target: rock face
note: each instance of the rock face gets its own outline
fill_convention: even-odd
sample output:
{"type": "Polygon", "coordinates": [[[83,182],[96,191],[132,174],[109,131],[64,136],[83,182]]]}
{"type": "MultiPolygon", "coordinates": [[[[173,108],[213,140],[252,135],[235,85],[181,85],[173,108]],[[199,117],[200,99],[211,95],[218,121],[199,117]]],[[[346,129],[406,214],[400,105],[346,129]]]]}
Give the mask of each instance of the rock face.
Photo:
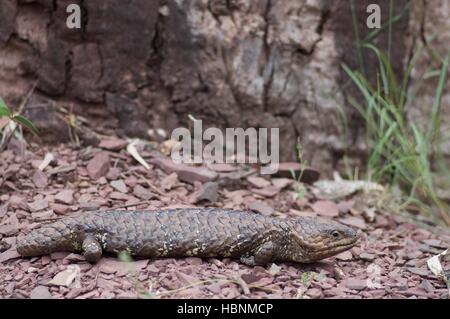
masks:
{"type": "MultiPolygon", "coordinates": [[[[445,0],[426,0],[414,2],[411,11],[409,22],[409,28],[412,36],[407,39],[407,47],[408,51],[414,53],[419,47],[424,46],[432,50],[425,49],[417,62],[412,72],[410,91],[417,87],[421,80],[422,74],[426,72],[429,67],[436,69],[441,69],[441,59],[443,59],[450,53],[450,21],[449,17],[450,13],[450,2],[445,0]]],[[[426,82],[418,92],[412,108],[409,109],[408,115],[410,120],[423,125],[428,125],[431,114],[431,110],[434,100],[436,89],[438,85],[438,77],[426,82]]],[[[447,157],[450,157],[450,81],[447,79],[447,84],[442,96],[441,113],[441,128],[443,145],[440,148],[447,157]]]]}
{"type": "MultiPolygon", "coordinates": [[[[364,148],[361,131],[361,122],[344,102],[346,78],[340,68],[342,62],[356,68],[358,63],[354,42],[351,8],[347,1],[311,0],[261,1],[226,0],[164,0],[126,2],[119,0],[81,1],[73,0],[1,0],[0,7],[0,93],[11,105],[17,105],[37,80],[35,95],[51,104],[63,102],[84,116],[101,116],[130,136],[146,136],[148,128],[169,130],[189,124],[188,114],[203,120],[205,125],[221,127],[280,127],[282,160],[294,160],[296,153],[295,146],[299,136],[304,149],[305,159],[318,165],[325,162],[330,170],[336,165],[347,147],[357,157],[364,148]],[[79,3],[82,10],[82,29],[66,28],[66,7],[72,3],[79,3]],[[351,128],[343,134],[337,105],[342,106],[351,128]]],[[[410,25],[408,13],[395,24],[392,49],[395,71],[401,75],[401,65],[408,56],[404,45],[410,25]]],[[[388,17],[389,0],[355,1],[355,13],[362,38],[371,31],[365,25],[367,17],[366,8],[371,3],[380,3],[383,23],[388,17]]],[[[374,56],[365,56],[366,71],[372,71],[378,66],[374,56]]],[[[387,32],[381,32],[375,40],[378,46],[386,48],[387,32]]],[[[395,1],[395,13],[401,12],[408,1],[395,1]]],[[[448,22],[448,10],[431,11],[445,16],[448,22]]],[[[449,5],[445,0],[439,0],[442,7],[449,5]]]]}

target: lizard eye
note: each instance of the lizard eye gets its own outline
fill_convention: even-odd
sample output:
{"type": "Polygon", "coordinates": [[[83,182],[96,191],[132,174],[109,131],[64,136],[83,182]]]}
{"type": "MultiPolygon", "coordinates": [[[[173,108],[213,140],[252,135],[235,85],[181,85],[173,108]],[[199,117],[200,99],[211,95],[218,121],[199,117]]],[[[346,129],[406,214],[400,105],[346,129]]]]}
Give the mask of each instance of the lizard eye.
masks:
{"type": "Polygon", "coordinates": [[[336,231],[334,231],[331,233],[334,239],[335,237],[335,239],[339,238],[340,234],[339,232],[335,230],[336,231]]]}

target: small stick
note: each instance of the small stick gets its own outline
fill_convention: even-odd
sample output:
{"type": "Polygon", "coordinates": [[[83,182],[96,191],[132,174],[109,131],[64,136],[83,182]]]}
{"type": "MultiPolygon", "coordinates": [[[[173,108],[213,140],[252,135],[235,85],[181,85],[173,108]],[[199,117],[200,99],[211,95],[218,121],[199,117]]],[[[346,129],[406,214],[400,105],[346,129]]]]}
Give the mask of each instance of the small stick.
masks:
{"type": "Polygon", "coordinates": [[[246,295],[250,294],[250,291],[249,287],[245,281],[240,277],[236,277],[234,282],[240,286],[242,290],[244,295],[246,295]]]}

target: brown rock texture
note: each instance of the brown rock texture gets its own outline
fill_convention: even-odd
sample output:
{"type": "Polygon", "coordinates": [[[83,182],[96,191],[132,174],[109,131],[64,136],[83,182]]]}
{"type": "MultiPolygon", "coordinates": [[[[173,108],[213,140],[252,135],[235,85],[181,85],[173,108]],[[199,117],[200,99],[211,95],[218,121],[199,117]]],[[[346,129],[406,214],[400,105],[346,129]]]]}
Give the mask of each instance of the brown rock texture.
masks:
{"type": "MultiPolygon", "coordinates": [[[[123,136],[147,136],[148,129],[164,129],[169,132],[176,127],[190,125],[189,114],[204,121],[204,126],[233,127],[280,127],[282,160],[293,160],[296,154],[295,145],[299,136],[308,161],[330,169],[337,165],[345,149],[357,158],[364,149],[361,121],[344,101],[348,79],[342,72],[341,62],[358,67],[350,5],[348,1],[310,0],[259,0],[255,1],[233,0],[186,1],[164,0],[123,2],[119,0],[80,1],[74,0],[1,0],[0,8],[0,93],[12,106],[18,105],[36,82],[36,88],[26,107],[28,115],[42,127],[51,127],[45,132],[68,140],[66,130],[57,125],[59,118],[51,119],[42,111],[48,106],[68,109],[118,131],[123,136]],[[78,3],[82,10],[82,28],[71,30],[66,27],[67,4],[78,3]],[[347,116],[350,130],[343,131],[338,110],[338,104],[347,116]]],[[[432,1],[419,1],[394,25],[392,54],[395,72],[401,75],[402,65],[415,45],[415,30],[426,37],[449,22],[446,0],[432,1]]],[[[382,10],[382,23],[388,19],[389,1],[385,0],[355,1],[355,11],[361,39],[371,31],[365,25],[367,4],[378,3],[382,10]]],[[[382,50],[387,48],[387,32],[380,32],[374,41],[382,50]]],[[[376,57],[365,56],[366,72],[374,71],[377,65],[376,57]]],[[[401,12],[408,1],[402,0],[394,3],[395,14],[401,12]]],[[[448,27],[436,43],[443,47],[448,41],[448,27]]]]}
{"type": "MultiPolygon", "coordinates": [[[[449,17],[450,13],[450,3],[445,0],[424,0],[422,1],[412,2],[411,13],[411,17],[409,23],[409,27],[411,35],[407,40],[407,46],[410,56],[420,48],[425,47],[412,72],[411,81],[411,90],[418,86],[421,81],[421,77],[429,70],[439,70],[443,59],[450,53],[450,21],[449,17]]],[[[416,95],[414,107],[410,108],[408,114],[410,120],[423,125],[428,125],[438,83],[438,77],[434,77],[433,79],[425,81],[416,95]]],[[[450,85],[448,80],[442,97],[441,112],[442,112],[441,119],[442,145],[441,149],[447,157],[450,155],[450,108],[448,107],[450,102],[450,85]]]]}

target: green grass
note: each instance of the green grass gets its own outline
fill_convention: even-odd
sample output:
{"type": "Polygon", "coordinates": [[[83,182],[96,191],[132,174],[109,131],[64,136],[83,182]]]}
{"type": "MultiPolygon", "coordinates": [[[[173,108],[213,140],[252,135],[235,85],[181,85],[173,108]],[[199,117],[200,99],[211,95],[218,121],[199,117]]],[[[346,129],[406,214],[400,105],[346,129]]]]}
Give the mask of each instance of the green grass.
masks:
{"type": "Polygon", "coordinates": [[[419,80],[419,86],[426,79],[438,77],[438,82],[430,116],[427,125],[407,121],[405,109],[414,104],[417,89],[412,90],[413,94],[408,95],[408,83],[411,72],[422,50],[418,50],[406,70],[403,81],[398,82],[394,73],[388,57],[373,45],[364,43],[363,48],[370,50],[375,53],[379,61],[379,67],[375,86],[359,71],[350,69],[347,65],[341,66],[359,90],[363,97],[361,102],[350,96],[349,103],[358,110],[365,121],[366,127],[366,140],[368,147],[367,178],[379,182],[400,187],[405,193],[405,206],[413,205],[429,216],[439,218],[450,226],[450,219],[447,205],[436,196],[436,181],[437,172],[433,171],[439,150],[439,145],[441,138],[440,123],[442,95],[447,81],[447,72],[449,64],[449,56],[442,62],[439,70],[426,71],[419,80]]]}
{"type": "Polygon", "coordinates": [[[0,98],[0,117],[8,117],[10,120],[22,125],[28,129],[34,134],[36,135],[38,134],[38,130],[32,122],[23,116],[19,114],[15,113],[12,112],[1,97],[0,98]]]}
{"type": "MultiPolygon", "coordinates": [[[[358,28],[357,15],[353,0],[351,0],[350,5],[353,21],[356,53],[358,58],[359,70],[352,70],[346,65],[341,66],[362,95],[362,101],[350,96],[348,101],[359,113],[365,121],[366,135],[366,143],[368,147],[368,158],[366,166],[366,179],[385,184],[401,190],[403,202],[400,209],[413,208],[437,221],[443,221],[450,227],[449,206],[437,196],[438,187],[449,189],[450,185],[441,185],[438,181],[446,180],[450,182],[450,171],[441,150],[442,134],[440,127],[441,115],[441,102],[447,79],[449,56],[442,58],[431,47],[434,35],[421,48],[417,49],[403,73],[403,79],[397,79],[391,64],[392,33],[394,24],[401,20],[411,7],[409,1],[399,13],[394,14],[393,0],[390,0],[388,21],[383,24],[381,29],[375,29],[362,38],[358,28]],[[416,123],[406,118],[406,111],[412,107],[419,107],[414,103],[425,81],[438,79],[430,115],[426,124],[422,121],[416,123]],[[425,50],[431,57],[432,62],[441,64],[438,69],[428,68],[422,73],[412,88],[410,84],[411,73],[425,50]],[[364,59],[364,53],[376,54],[379,64],[375,79],[368,77],[364,59]],[[370,43],[386,30],[388,34],[387,55],[370,43]]],[[[350,176],[353,168],[344,160],[346,174],[350,176]]]]}
{"type": "Polygon", "coordinates": [[[8,121],[5,126],[1,128],[0,150],[1,152],[5,148],[11,139],[17,132],[17,128],[25,127],[34,134],[38,135],[39,131],[31,121],[19,113],[15,113],[11,111],[2,98],[0,96],[0,118],[8,118],[8,121]],[[8,125],[12,122],[12,126],[8,125]]]}
{"type": "Polygon", "coordinates": [[[300,171],[298,177],[293,169],[290,172],[293,179],[296,180],[296,185],[295,183],[294,189],[297,195],[297,199],[304,199],[307,191],[305,185],[301,182],[305,169],[306,169],[307,161],[304,159],[303,154],[303,148],[300,142],[301,141],[298,141],[296,146],[297,154],[297,159],[299,160],[300,166],[300,171]]]}

